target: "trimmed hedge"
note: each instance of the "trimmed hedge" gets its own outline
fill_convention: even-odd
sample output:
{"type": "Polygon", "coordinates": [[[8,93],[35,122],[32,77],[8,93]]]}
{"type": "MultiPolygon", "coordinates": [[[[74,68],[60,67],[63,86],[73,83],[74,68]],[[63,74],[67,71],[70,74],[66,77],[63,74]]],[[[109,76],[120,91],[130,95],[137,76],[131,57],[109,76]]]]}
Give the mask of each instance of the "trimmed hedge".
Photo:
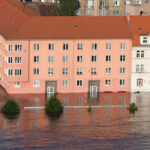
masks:
{"type": "Polygon", "coordinates": [[[16,115],[20,113],[20,108],[18,104],[14,101],[12,100],[8,100],[5,105],[1,108],[1,112],[6,115],[16,115]]]}

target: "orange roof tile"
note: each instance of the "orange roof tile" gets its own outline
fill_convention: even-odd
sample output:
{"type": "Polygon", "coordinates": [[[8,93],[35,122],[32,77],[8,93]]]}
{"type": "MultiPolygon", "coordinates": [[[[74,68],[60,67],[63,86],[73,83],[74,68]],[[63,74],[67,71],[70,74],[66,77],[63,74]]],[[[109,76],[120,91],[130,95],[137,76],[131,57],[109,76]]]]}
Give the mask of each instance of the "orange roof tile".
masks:
{"type": "Polygon", "coordinates": [[[7,38],[12,39],[64,39],[109,39],[130,38],[130,35],[127,22],[125,17],[60,17],[56,16],[58,17],[30,17],[26,23],[19,25],[14,31],[12,35],[12,33],[8,35],[7,34],[7,38]]]}
{"type": "Polygon", "coordinates": [[[131,16],[130,18],[130,22],[132,34],[133,40],[133,46],[139,46],[140,44],[139,35],[145,34],[149,34],[150,32],[150,16],[131,16]]]}

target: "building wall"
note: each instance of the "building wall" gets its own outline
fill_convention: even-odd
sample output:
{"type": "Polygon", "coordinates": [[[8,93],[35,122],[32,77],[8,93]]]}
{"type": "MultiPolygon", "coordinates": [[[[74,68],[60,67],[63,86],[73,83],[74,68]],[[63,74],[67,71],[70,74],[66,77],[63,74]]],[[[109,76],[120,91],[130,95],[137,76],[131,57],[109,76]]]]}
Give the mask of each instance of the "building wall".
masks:
{"type": "MultiPolygon", "coordinates": [[[[119,2],[119,6],[114,6],[113,4],[113,0],[106,0],[106,4],[107,4],[105,8],[101,8],[100,5],[100,0],[93,0],[93,7],[91,9],[87,7],[86,6],[86,2],[89,0],[80,0],[80,3],[83,4],[79,6],[81,6],[79,10],[80,10],[80,14],[78,15],[83,16],[87,15],[91,16],[94,15],[92,16],[112,15],[116,15],[118,14],[114,14],[113,11],[119,11],[119,14],[117,15],[125,15],[126,13],[126,10],[129,10],[127,11],[129,14],[131,10],[131,14],[133,12],[132,8],[134,8],[130,6],[136,6],[134,5],[139,6],[136,3],[137,0],[131,0],[131,4],[129,5],[125,5],[124,0],[118,0],[119,2]],[[125,7],[130,7],[127,9],[125,9],[125,7]],[[92,13],[87,13],[88,11],[92,13]]],[[[146,0],[141,0],[141,4],[145,4],[146,2],[146,0]]],[[[145,9],[147,9],[146,6],[145,7],[144,5],[145,9]]]]}
{"type": "MultiPolygon", "coordinates": [[[[7,77],[7,81],[9,82],[9,86],[7,89],[9,93],[45,93],[45,85],[46,81],[50,81],[57,80],[57,92],[60,93],[88,92],[88,80],[100,80],[100,92],[113,91],[111,92],[126,91],[130,91],[131,69],[130,58],[131,60],[131,40],[127,39],[123,39],[121,40],[117,39],[115,40],[111,39],[105,40],[92,40],[40,40],[22,41],[23,47],[30,47],[27,50],[29,53],[22,52],[23,58],[23,65],[22,63],[23,71],[23,77],[18,78],[18,77],[13,76],[13,80],[12,77],[7,77]],[[34,88],[33,83],[34,80],[40,80],[40,87],[34,88]],[[67,55],[69,59],[68,63],[62,63],[62,56],[67,55]],[[48,75],[48,68],[53,66],[54,70],[54,75],[48,75]],[[36,52],[32,46],[36,43],[40,45],[40,50],[36,52]],[[34,56],[40,56],[40,63],[34,63],[33,60],[34,56]],[[40,75],[34,75],[33,73],[34,68],[40,68],[40,75]],[[126,50],[120,50],[120,43],[122,42],[126,43],[126,50]],[[91,67],[97,67],[97,74],[91,75],[91,67]],[[62,68],[66,67],[68,68],[68,74],[63,76],[62,72],[62,68]],[[82,67],[83,71],[82,75],[77,75],[77,67],[82,67]],[[111,50],[106,50],[106,43],[109,42],[113,45],[111,50]],[[82,87],[77,87],[77,83],[76,83],[79,79],[84,81],[82,87]],[[62,47],[63,43],[68,43],[69,49],[64,51],[62,47]],[[54,63],[48,63],[48,56],[54,56],[54,63]],[[111,74],[105,74],[105,67],[111,67],[111,74]],[[82,54],[83,58],[83,62],[77,62],[77,56],[82,54]],[[68,87],[63,87],[62,82],[64,80],[68,80],[69,83],[68,87]],[[122,54],[126,56],[125,62],[120,62],[120,55],[122,54]],[[78,42],[83,44],[83,49],[78,51],[77,47],[78,42]],[[111,85],[106,87],[105,83],[106,78],[111,80],[111,85]],[[48,44],[50,43],[54,44],[54,50],[48,50],[48,44]],[[91,62],[91,56],[93,55],[97,56],[97,62],[91,62]],[[120,67],[125,67],[126,69],[125,74],[120,74],[120,67]],[[125,86],[119,86],[120,79],[125,79],[125,86]],[[14,82],[17,82],[20,81],[20,88],[14,88],[14,82]],[[92,50],[92,43],[97,43],[97,50],[92,50]],[[111,55],[111,61],[106,63],[106,55],[111,55]],[[28,65],[28,70],[26,69],[28,65]],[[29,75],[29,77],[26,76],[29,75]]],[[[12,41],[12,43],[17,42],[19,41],[12,41]]],[[[7,65],[7,67],[11,66],[12,64],[7,65]]],[[[17,52],[16,55],[20,55],[17,52]]],[[[11,43],[11,41],[8,42],[11,43]]],[[[16,65],[13,66],[16,67],[16,65]]]]}
{"type": "Polygon", "coordinates": [[[140,46],[136,47],[133,47],[132,52],[132,68],[131,83],[131,91],[150,91],[150,72],[149,68],[150,60],[150,47],[148,46],[140,46]],[[144,71],[142,72],[136,72],[136,65],[140,65],[143,64],[144,66],[144,71]],[[144,50],[144,58],[137,58],[137,51],[141,50],[139,51],[144,50]],[[137,86],[137,79],[139,79],[139,78],[143,79],[143,86],[137,86]]]}

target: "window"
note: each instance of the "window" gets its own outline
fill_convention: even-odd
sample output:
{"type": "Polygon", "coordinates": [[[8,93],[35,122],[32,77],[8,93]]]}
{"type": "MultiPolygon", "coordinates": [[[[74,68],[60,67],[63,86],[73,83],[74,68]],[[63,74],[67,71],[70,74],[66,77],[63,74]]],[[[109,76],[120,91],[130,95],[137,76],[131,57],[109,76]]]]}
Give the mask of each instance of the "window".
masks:
{"type": "Polygon", "coordinates": [[[13,74],[13,70],[12,69],[8,69],[7,72],[7,76],[12,76],[13,74]]]}
{"type": "Polygon", "coordinates": [[[106,55],[106,62],[110,62],[111,60],[111,55],[106,55]]]}
{"type": "Polygon", "coordinates": [[[106,43],[106,50],[111,50],[111,43],[106,43]]]}
{"type": "Polygon", "coordinates": [[[7,57],[7,62],[8,64],[12,64],[13,62],[13,58],[11,57],[7,57]]]}
{"type": "Polygon", "coordinates": [[[48,62],[51,63],[55,62],[54,61],[54,57],[53,56],[49,56],[48,58],[48,62]]]}
{"type": "Polygon", "coordinates": [[[77,86],[80,87],[83,85],[82,80],[77,80],[77,86]]]}
{"type": "Polygon", "coordinates": [[[113,14],[114,16],[118,16],[120,13],[120,11],[118,10],[113,10],[113,14]]]}
{"type": "Polygon", "coordinates": [[[109,67],[105,69],[106,73],[106,74],[110,74],[111,72],[111,68],[109,67]]]}
{"type": "Polygon", "coordinates": [[[140,78],[138,79],[137,80],[137,87],[142,87],[143,85],[143,80],[144,79],[140,78]]]}
{"type": "Polygon", "coordinates": [[[68,80],[63,80],[62,85],[63,83],[63,87],[67,87],[68,85],[68,80]]]}
{"type": "Polygon", "coordinates": [[[96,62],[97,60],[97,56],[91,56],[91,60],[92,62],[96,62]]]}
{"type": "Polygon", "coordinates": [[[82,68],[77,68],[77,75],[81,75],[82,73],[82,68]]]}
{"type": "Polygon", "coordinates": [[[54,69],[52,68],[48,68],[48,75],[53,75],[54,73],[54,69]]]}
{"type": "Polygon", "coordinates": [[[63,68],[62,70],[62,74],[66,75],[67,73],[68,75],[68,68],[63,68]]]}
{"type": "Polygon", "coordinates": [[[22,45],[18,44],[19,45],[15,45],[15,51],[20,52],[18,51],[22,51],[22,45]]]}
{"type": "Polygon", "coordinates": [[[91,68],[91,74],[96,74],[97,73],[96,68],[91,68]]]}
{"type": "Polygon", "coordinates": [[[120,55],[120,61],[123,62],[125,61],[125,55],[120,55]]]}
{"type": "Polygon", "coordinates": [[[39,44],[34,44],[34,50],[37,51],[39,50],[40,46],[39,44]]]}
{"type": "Polygon", "coordinates": [[[40,84],[39,80],[34,80],[33,83],[33,87],[40,87],[40,84]]]}
{"type": "Polygon", "coordinates": [[[20,82],[14,82],[14,88],[20,88],[20,82]]]}
{"type": "Polygon", "coordinates": [[[68,44],[63,44],[63,50],[68,50],[68,44]]]}
{"type": "Polygon", "coordinates": [[[22,70],[20,69],[15,69],[15,76],[21,76],[22,74],[22,70]]]}
{"type": "Polygon", "coordinates": [[[68,56],[63,56],[63,62],[66,63],[68,62],[68,56]]]}
{"type": "Polygon", "coordinates": [[[124,43],[120,43],[120,48],[121,50],[125,50],[126,48],[126,44],[124,43]]]}
{"type": "Polygon", "coordinates": [[[34,63],[39,63],[39,56],[34,56],[34,63]]]}
{"type": "Polygon", "coordinates": [[[82,56],[77,56],[77,62],[82,62],[83,61],[82,56]]]}
{"type": "Polygon", "coordinates": [[[12,45],[10,43],[7,48],[7,49],[10,53],[12,50],[12,45]]]}
{"type": "Polygon", "coordinates": [[[18,64],[22,63],[22,57],[15,57],[15,63],[18,64]]]}
{"type": "Polygon", "coordinates": [[[120,6],[120,0],[113,0],[113,6],[120,6]]]}
{"type": "Polygon", "coordinates": [[[136,57],[139,58],[144,58],[144,50],[139,51],[139,49],[136,53],[136,57]]]}
{"type": "Polygon", "coordinates": [[[97,48],[97,43],[93,43],[92,46],[92,50],[96,50],[97,48]]]}
{"type": "Polygon", "coordinates": [[[143,37],[143,42],[144,44],[147,43],[147,37],[143,37]]]}
{"type": "Polygon", "coordinates": [[[82,43],[78,43],[77,48],[78,50],[82,50],[83,48],[83,47],[82,43]]]}
{"type": "Polygon", "coordinates": [[[39,75],[39,68],[34,68],[34,75],[39,75]]]}
{"type": "Polygon", "coordinates": [[[125,79],[120,79],[120,86],[124,86],[125,84],[125,79]]]}
{"type": "Polygon", "coordinates": [[[49,50],[54,50],[54,44],[49,44],[49,50]]]}
{"type": "Polygon", "coordinates": [[[125,74],[125,67],[120,67],[120,74],[125,74]]]}
{"type": "Polygon", "coordinates": [[[136,67],[136,72],[139,73],[144,72],[144,65],[142,63],[141,65],[137,64],[136,67]]]}
{"type": "Polygon", "coordinates": [[[106,79],[105,82],[105,86],[110,86],[111,84],[111,80],[110,79],[106,79]]]}

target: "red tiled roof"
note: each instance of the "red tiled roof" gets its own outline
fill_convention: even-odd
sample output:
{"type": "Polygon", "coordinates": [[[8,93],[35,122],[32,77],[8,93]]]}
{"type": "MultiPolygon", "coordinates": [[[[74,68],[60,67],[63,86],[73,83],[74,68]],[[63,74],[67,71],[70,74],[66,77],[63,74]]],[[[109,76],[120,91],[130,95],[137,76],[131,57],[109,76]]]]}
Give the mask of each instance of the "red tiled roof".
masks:
{"type": "Polygon", "coordinates": [[[64,39],[102,39],[125,38],[130,38],[130,35],[127,22],[125,17],[57,17],[41,17],[37,16],[39,17],[30,17],[27,22],[23,24],[23,23],[16,28],[12,34],[7,35],[7,38],[12,39],[64,39]]]}
{"type": "Polygon", "coordinates": [[[133,46],[139,46],[140,44],[139,34],[140,35],[145,34],[149,34],[150,32],[150,16],[131,16],[130,18],[130,22],[132,34],[133,40],[133,46]]]}

